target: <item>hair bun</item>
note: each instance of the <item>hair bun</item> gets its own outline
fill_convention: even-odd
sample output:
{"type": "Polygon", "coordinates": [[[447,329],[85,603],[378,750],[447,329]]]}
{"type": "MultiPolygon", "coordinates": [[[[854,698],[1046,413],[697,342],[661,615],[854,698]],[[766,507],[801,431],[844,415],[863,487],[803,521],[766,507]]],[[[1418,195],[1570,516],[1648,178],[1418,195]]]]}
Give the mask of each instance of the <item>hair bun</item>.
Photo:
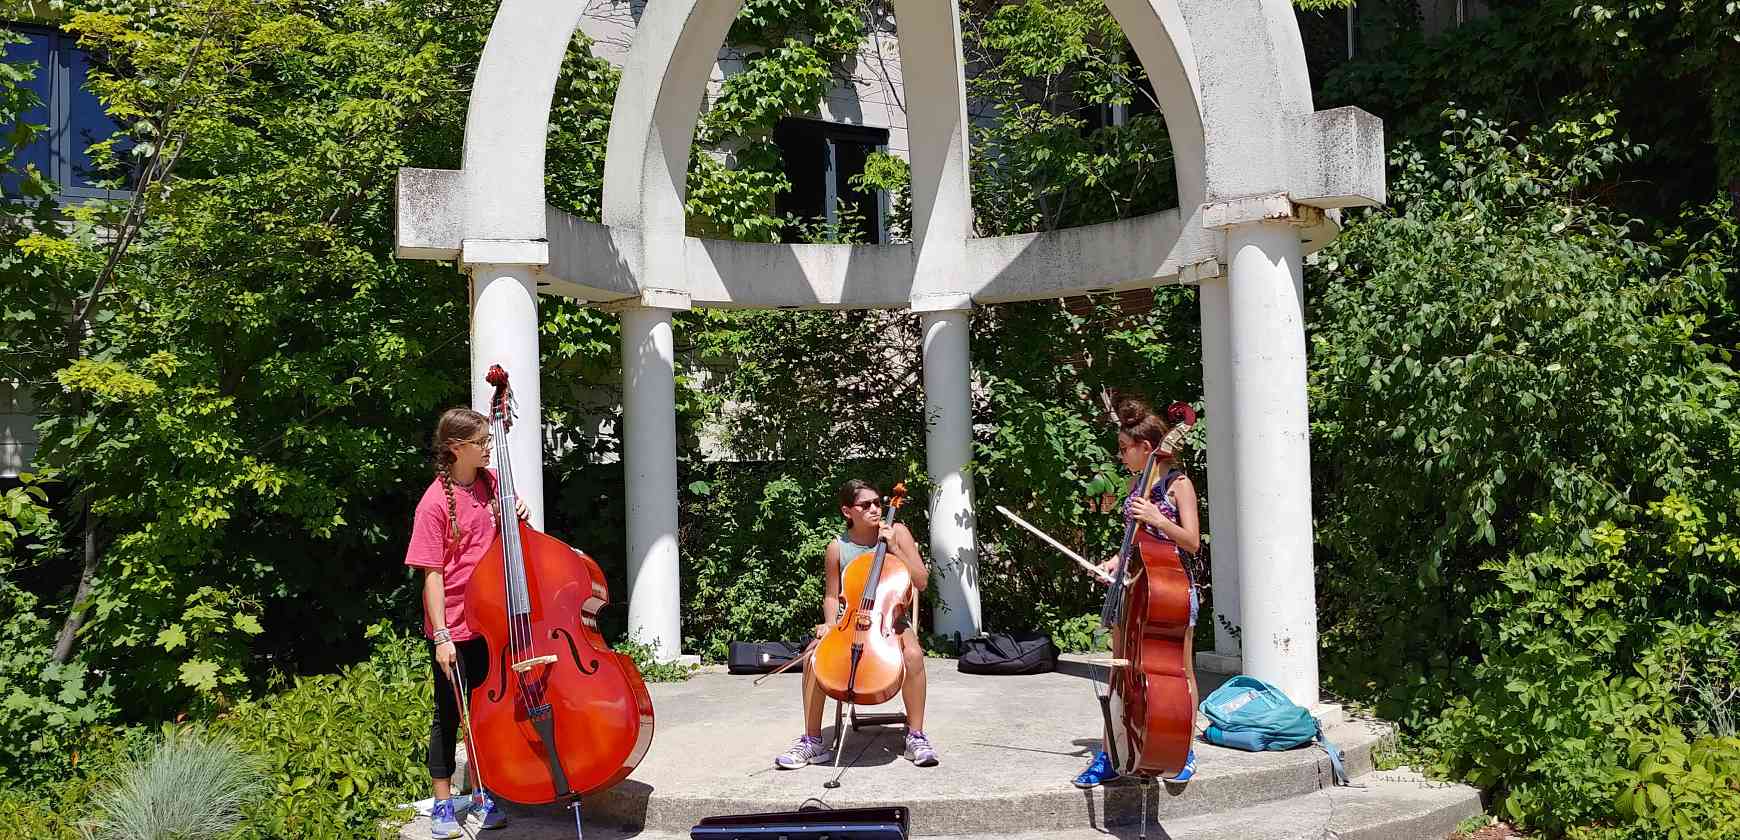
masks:
{"type": "Polygon", "coordinates": [[[1152,409],[1142,400],[1135,398],[1124,398],[1118,404],[1116,408],[1117,419],[1120,426],[1127,429],[1140,424],[1153,415],[1152,409]]]}

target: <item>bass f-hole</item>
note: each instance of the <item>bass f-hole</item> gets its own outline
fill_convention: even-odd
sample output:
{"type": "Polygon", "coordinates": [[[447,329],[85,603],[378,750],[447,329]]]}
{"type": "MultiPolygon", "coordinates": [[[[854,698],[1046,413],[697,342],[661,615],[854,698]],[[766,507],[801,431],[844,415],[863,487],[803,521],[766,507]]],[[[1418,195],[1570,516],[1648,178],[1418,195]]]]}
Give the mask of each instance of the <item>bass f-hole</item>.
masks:
{"type": "Polygon", "coordinates": [[[583,663],[576,644],[572,636],[566,629],[558,627],[551,630],[549,636],[551,640],[559,639],[565,642],[575,666],[582,674],[589,675],[596,673],[599,667],[599,660],[593,659],[590,663],[590,667],[583,663]]]}

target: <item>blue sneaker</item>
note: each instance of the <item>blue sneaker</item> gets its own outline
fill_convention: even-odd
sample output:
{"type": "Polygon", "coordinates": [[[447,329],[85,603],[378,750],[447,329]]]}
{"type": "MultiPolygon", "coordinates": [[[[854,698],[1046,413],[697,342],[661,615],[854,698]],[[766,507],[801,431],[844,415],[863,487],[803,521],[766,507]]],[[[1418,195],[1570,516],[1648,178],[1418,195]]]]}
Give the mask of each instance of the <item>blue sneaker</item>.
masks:
{"type": "Polygon", "coordinates": [[[1171,784],[1181,784],[1190,781],[1193,777],[1195,773],[1195,760],[1194,749],[1192,748],[1188,751],[1186,762],[1184,766],[1177,775],[1163,780],[1165,782],[1171,784]]]}
{"type": "Polygon", "coordinates": [[[479,790],[472,795],[472,811],[479,816],[481,828],[487,830],[499,829],[505,827],[508,821],[506,814],[496,807],[492,799],[486,792],[479,790]]]}
{"type": "Polygon", "coordinates": [[[1073,779],[1073,784],[1078,788],[1087,789],[1117,780],[1121,777],[1111,765],[1108,754],[1102,751],[1097,753],[1090,764],[1083,772],[1073,779]]]}
{"type": "Polygon", "coordinates": [[[438,799],[433,804],[431,814],[431,840],[450,840],[461,837],[460,825],[455,815],[453,803],[447,799],[438,799]]]}

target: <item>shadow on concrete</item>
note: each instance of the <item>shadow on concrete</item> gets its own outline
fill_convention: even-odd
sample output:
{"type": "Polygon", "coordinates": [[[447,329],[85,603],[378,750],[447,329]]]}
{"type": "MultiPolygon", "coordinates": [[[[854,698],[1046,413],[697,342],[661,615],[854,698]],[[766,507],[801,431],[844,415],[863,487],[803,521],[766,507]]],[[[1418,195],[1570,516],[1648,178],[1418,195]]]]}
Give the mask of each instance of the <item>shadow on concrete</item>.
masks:
{"type": "MultiPolygon", "coordinates": [[[[839,766],[843,768],[853,768],[883,766],[891,764],[904,753],[904,727],[875,725],[854,730],[847,724],[842,752],[839,758],[839,766]]],[[[824,743],[834,743],[835,726],[829,725],[824,728],[822,739],[824,743]]],[[[831,760],[825,767],[834,768],[834,764],[831,760]]]]}
{"type": "MultiPolygon", "coordinates": [[[[653,786],[630,778],[602,791],[595,792],[585,797],[583,814],[586,826],[601,825],[625,831],[637,831],[646,825],[649,801],[655,790],[653,786]]],[[[547,805],[526,809],[527,814],[550,820],[572,821],[573,816],[563,805],[547,805]]],[[[509,810],[510,820],[518,815],[514,810],[509,810]]]]}
{"type": "Polygon", "coordinates": [[[1085,760],[1098,750],[1100,741],[1096,740],[1090,742],[1077,740],[1078,749],[1071,751],[1051,750],[977,741],[966,742],[972,745],[1004,750],[1081,758],[1085,760]],[[1091,742],[1091,747],[1087,746],[1091,742]]]}
{"type": "MultiPolygon", "coordinates": [[[[1056,673],[1095,681],[1103,686],[1109,676],[1107,666],[1069,658],[1060,658],[1057,664],[1056,673]]],[[[1205,697],[1226,682],[1232,675],[1223,674],[1197,669],[1198,699],[1205,697]]],[[[1099,652],[1091,655],[1097,658],[1110,658],[1110,652],[1099,652]]]]}
{"type": "MultiPolygon", "coordinates": [[[[1092,680],[1104,684],[1108,678],[1108,666],[1067,658],[1060,658],[1057,663],[1056,672],[1064,675],[1092,680]]],[[[1109,651],[1093,654],[1097,657],[1111,657],[1109,651]]]]}
{"type": "MultiPolygon", "coordinates": [[[[1121,780],[1102,787],[1097,798],[1093,789],[1082,791],[1085,815],[1091,827],[1114,837],[1139,837],[1143,828],[1141,814],[1152,815],[1158,813],[1160,784],[1151,782],[1145,784],[1131,780],[1121,780]],[[1107,813],[1115,812],[1121,816],[1116,824],[1108,824],[1105,814],[1100,813],[1099,804],[1102,799],[1107,813]]],[[[1163,839],[1171,836],[1155,821],[1146,837],[1163,839]]]]}

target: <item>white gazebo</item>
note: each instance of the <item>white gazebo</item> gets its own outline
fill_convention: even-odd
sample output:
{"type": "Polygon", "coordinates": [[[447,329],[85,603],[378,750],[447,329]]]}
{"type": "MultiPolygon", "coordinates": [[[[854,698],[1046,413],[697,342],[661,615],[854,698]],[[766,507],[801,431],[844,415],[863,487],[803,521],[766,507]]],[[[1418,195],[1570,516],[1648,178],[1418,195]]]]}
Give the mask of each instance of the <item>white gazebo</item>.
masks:
{"type": "MultiPolygon", "coordinates": [[[[957,0],[894,0],[910,137],[913,243],[875,246],[756,244],[686,237],[684,195],[691,145],[706,83],[741,0],[653,0],[644,8],[623,72],[609,133],[601,225],[546,206],[543,187],[548,112],[564,51],[590,0],[502,0],[479,66],[468,113],[462,171],[402,169],[399,179],[397,249],[401,258],[456,259],[471,279],[473,403],[486,405],[485,369],[499,362],[514,372],[522,423],[539,429],[537,294],[564,295],[616,311],[622,327],[629,622],[667,658],[680,654],[675,412],[671,312],[697,307],[907,308],[922,314],[928,469],[935,480],[929,539],[947,611],[936,629],[970,636],[981,628],[973,498],[964,469],[971,455],[969,317],[974,306],[1176,283],[1200,287],[1218,614],[1242,632],[1235,639],[1217,620],[1217,663],[1273,682],[1307,708],[1319,700],[1301,263],[1303,254],[1337,235],[1338,208],[1381,203],[1386,195],[1381,122],[1356,108],[1315,112],[1294,12],[1288,0],[1106,0],[1155,85],[1175,154],[1180,208],[1113,223],[1024,236],[973,238],[962,51],[957,0]]],[[[539,435],[516,435],[511,450],[519,463],[542,463],[539,435]]],[[[542,526],[542,486],[535,473],[518,488],[542,526]]]]}

